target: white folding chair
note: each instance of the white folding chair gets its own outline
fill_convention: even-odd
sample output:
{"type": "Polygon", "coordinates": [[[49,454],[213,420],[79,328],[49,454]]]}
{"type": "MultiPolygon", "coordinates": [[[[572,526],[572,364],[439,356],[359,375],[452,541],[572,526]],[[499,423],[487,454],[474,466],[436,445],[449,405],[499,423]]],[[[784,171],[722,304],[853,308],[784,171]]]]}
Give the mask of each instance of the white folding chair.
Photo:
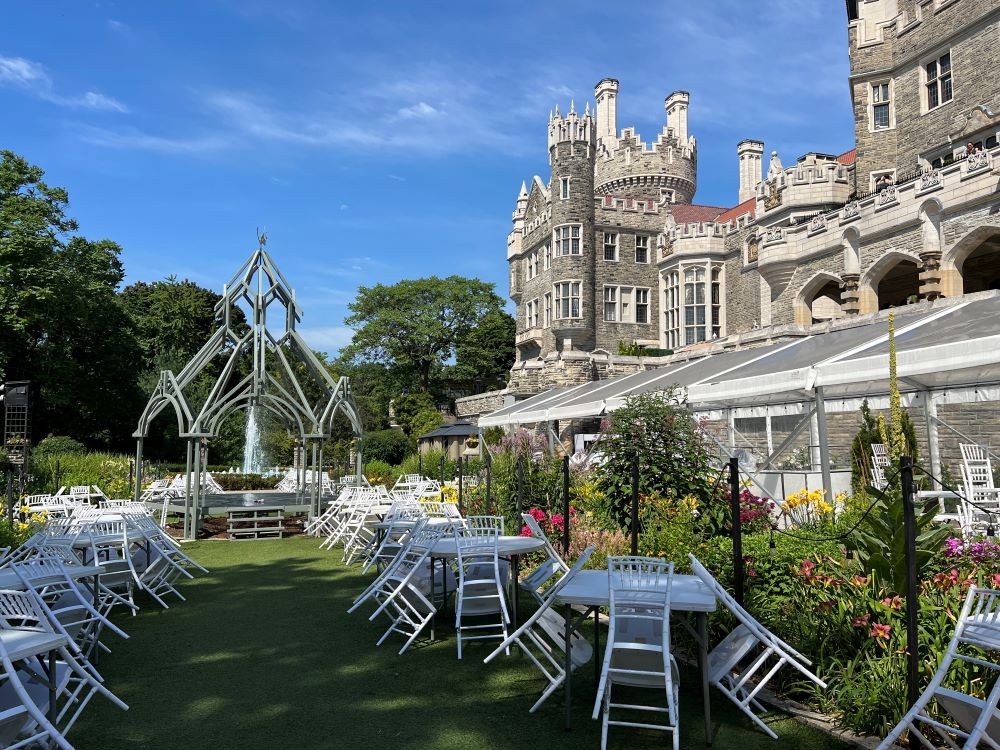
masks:
{"type": "Polygon", "coordinates": [[[498,558],[498,535],[494,529],[482,529],[480,534],[461,536],[456,529],[457,563],[459,578],[456,596],[456,626],[458,658],[462,659],[462,649],[464,641],[498,638],[505,641],[508,636],[507,628],[510,621],[498,558]],[[470,618],[496,618],[493,622],[469,624],[470,618]]]}
{"type": "Polygon", "coordinates": [[[960,444],[963,460],[961,470],[965,493],[965,501],[962,505],[962,518],[963,534],[967,536],[983,531],[989,527],[1000,523],[1000,490],[995,486],[992,468],[988,453],[980,446],[973,444],[960,444]]]}
{"type": "Polygon", "coordinates": [[[81,583],[72,578],[63,562],[57,558],[36,557],[24,562],[16,563],[11,566],[26,591],[33,591],[45,603],[53,617],[52,622],[55,629],[67,637],[75,647],[74,651],[89,660],[97,647],[107,649],[99,642],[102,629],[107,628],[123,639],[130,637],[124,631],[109,621],[98,609],[93,599],[93,591],[82,591],[81,583]]]}
{"type": "Polygon", "coordinates": [[[405,542],[417,528],[417,524],[426,522],[416,501],[411,498],[395,501],[386,516],[384,521],[389,525],[383,531],[380,537],[376,535],[374,548],[366,558],[366,562],[362,570],[363,575],[374,565],[377,569],[382,569],[398,555],[405,542]]]}
{"type": "Polygon", "coordinates": [[[985,657],[1000,650],[1000,590],[981,589],[974,586],[969,589],[956,625],[955,632],[939,667],[922,695],[877,748],[883,750],[893,747],[904,731],[908,731],[928,748],[943,746],[951,748],[968,748],[987,747],[1000,750],[1000,665],[985,657]],[[980,668],[977,682],[990,690],[985,699],[968,695],[942,686],[951,670],[958,662],[980,668]],[[934,719],[929,708],[935,704],[943,715],[934,719]]]}
{"type": "Polygon", "coordinates": [[[389,617],[390,625],[376,644],[381,645],[394,632],[407,637],[399,651],[400,656],[410,646],[435,615],[437,607],[430,599],[432,569],[427,562],[433,545],[442,536],[442,530],[425,525],[414,539],[400,554],[398,560],[372,591],[372,595],[379,605],[369,617],[370,622],[383,613],[389,617]]]}
{"type": "Polygon", "coordinates": [[[671,733],[674,750],[679,749],[679,719],[677,710],[679,677],[676,662],[670,652],[670,600],[673,565],[659,558],[608,557],[608,569],[610,596],[610,624],[605,656],[592,717],[602,716],[601,749],[606,749],[609,725],[658,730],[671,733]],[[612,702],[613,686],[643,687],[664,691],[667,706],[612,702]],[[631,712],[643,711],[666,716],[663,724],[611,719],[611,709],[624,709],[631,712]]]}
{"type": "MultiPolygon", "coordinates": [[[[566,675],[564,663],[566,621],[552,606],[560,590],[583,568],[596,547],[591,545],[583,552],[574,565],[560,580],[548,589],[538,608],[527,620],[483,660],[488,664],[502,652],[509,653],[510,646],[517,644],[546,679],[547,685],[528,713],[534,713],[559,686],[564,683],[566,675]]],[[[579,633],[575,630],[571,634],[571,671],[590,661],[593,655],[593,646],[579,633]]]]}
{"type": "Polygon", "coordinates": [[[27,659],[40,659],[46,657],[52,648],[65,643],[66,638],[57,634],[24,634],[13,629],[0,630],[0,747],[13,748],[57,746],[63,750],[73,750],[73,747],[50,721],[48,715],[50,697],[47,686],[31,682],[16,665],[27,659]]]}
{"type": "MultiPolygon", "coordinates": [[[[3,666],[7,677],[3,688],[12,688],[22,699],[25,695],[43,715],[54,715],[56,719],[46,726],[46,734],[54,739],[51,728],[64,736],[71,728],[93,696],[99,693],[124,711],[129,707],[103,685],[103,679],[91,665],[85,667],[70,650],[67,637],[58,630],[56,617],[34,591],[0,591],[0,639],[5,647],[3,666]],[[47,657],[54,653],[57,657],[54,680],[49,680],[47,657]],[[18,691],[13,680],[19,681],[23,689],[18,691]],[[55,704],[50,703],[54,694],[55,704]]],[[[8,705],[1,696],[0,705],[8,705]]],[[[36,720],[33,716],[28,731],[36,720]]]]}
{"type": "Polygon", "coordinates": [[[812,662],[769,631],[744,609],[698,560],[693,554],[688,554],[693,571],[713,592],[716,597],[739,620],[739,625],[714,647],[709,656],[709,681],[714,685],[770,737],[777,739],[777,735],[752,709],[763,712],[764,708],[756,699],[757,695],[783,666],[788,665],[825,690],[827,684],[806,667],[812,662]]]}
{"type": "Polygon", "coordinates": [[[547,555],[546,560],[521,580],[519,584],[521,588],[527,590],[539,602],[544,601],[546,586],[554,580],[560,580],[570,569],[554,547],[534,517],[527,513],[523,513],[522,518],[534,537],[543,541],[543,550],[547,555]]]}

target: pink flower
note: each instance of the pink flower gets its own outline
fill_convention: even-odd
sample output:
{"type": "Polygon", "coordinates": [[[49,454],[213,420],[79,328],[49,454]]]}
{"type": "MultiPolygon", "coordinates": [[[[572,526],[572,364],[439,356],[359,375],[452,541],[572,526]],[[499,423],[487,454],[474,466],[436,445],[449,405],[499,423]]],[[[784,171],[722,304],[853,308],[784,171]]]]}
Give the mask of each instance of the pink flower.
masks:
{"type": "Polygon", "coordinates": [[[545,512],[539,508],[535,507],[529,510],[528,512],[534,519],[534,520],[540,524],[545,522],[547,520],[547,516],[545,512]]]}
{"type": "Polygon", "coordinates": [[[551,523],[554,528],[560,532],[564,531],[565,521],[563,514],[553,514],[550,518],[551,523]]]}
{"type": "Polygon", "coordinates": [[[808,580],[813,577],[812,570],[816,567],[815,563],[807,559],[802,559],[800,567],[800,574],[804,576],[808,580]]]}
{"type": "Polygon", "coordinates": [[[890,598],[888,597],[882,599],[881,602],[882,604],[895,610],[899,610],[902,606],[902,602],[901,598],[897,595],[890,598]]]}
{"type": "Polygon", "coordinates": [[[870,614],[865,614],[865,615],[853,618],[851,623],[853,628],[860,629],[865,628],[868,624],[870,620],[870,614]]]}
{"type": "Polygon", "coordinates": [[[866,576],[854,575],[851,580],[854,585],[861,586],[868,584],[868,579],[866,576]]]}
{"type": "Polygon", "coordinates": [[[870,635],[871,637],[879,639],[888,639],[891,631],[891,626],[887,624],[874,623],[871,628],[870,635]]]}
{"type": "Polygon", "coordinates": [[[1000,588],[1000,573],[996,573],[991,576],[991,585],[995,588],[1000,588]]]}
{"type": "Polygon", "coordinates": [[[530,527],[526,525],[521,528],[520,536],[529,537],[533,536],[532,531],[530,527]]]}

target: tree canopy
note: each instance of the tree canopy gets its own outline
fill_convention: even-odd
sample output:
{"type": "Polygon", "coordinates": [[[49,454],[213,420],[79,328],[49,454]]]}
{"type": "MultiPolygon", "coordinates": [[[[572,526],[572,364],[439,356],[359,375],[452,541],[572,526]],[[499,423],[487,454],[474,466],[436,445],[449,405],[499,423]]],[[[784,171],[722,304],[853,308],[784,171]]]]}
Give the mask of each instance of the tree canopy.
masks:
{"type": "Polygon", "coordinates": [[[345,322],[356,329],[352,341],[342,354],[348,361],[381,363],[397,373],[410,375],[419,390],[430,391],[435,378],[440,376],[445,365],[456,358],[460,346],[487,316],[503,314],[503,301],[496,293],[492,284],[475,279],[452,276],[443,279],[433,276],[425,279],[405,280],[389,286],[381,284],[359,288],[357,298],[348,306],[351,312],[345,322]]]}
{"type": "Polygon", "coordinates": [[[35,413],[36,428],[45,431],[57,425],[64,435],[104,445],[129,428],[139,399],[132,374],[138,355],[130,321],[118,301],[116,290],[124,276],[119,246],[109,240],[90,241],[76,234],[77,223],[66,215],[68,192],[45,184],[43,171],[10,151],[0,151],[0,377],[6,380],[33,380],[42,399],[35,413]]]}

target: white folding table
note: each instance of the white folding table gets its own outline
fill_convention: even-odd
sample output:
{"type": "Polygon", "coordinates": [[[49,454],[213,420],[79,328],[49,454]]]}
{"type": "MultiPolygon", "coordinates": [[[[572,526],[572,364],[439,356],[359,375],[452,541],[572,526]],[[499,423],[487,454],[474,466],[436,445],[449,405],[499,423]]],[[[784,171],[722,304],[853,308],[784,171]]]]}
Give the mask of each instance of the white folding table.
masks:
{"type": "MultiPolygon", "coordinates": [[[[574,628],[572,607],[577,606],[585,609],[580,621],[593,612],[596,616],[600,607],[608,607],[610,603],[610,583],[608,570],[582,570],[557,593],[555,604],[563,605],[566,624],[565,639],[565,671],[566,675],[564,688],[566,705],[565,724],[567,730],[571,728],[571,634],[574,628]]],[[[708,660],[707,614],[716,610],[716,599],[712,591],[697,576],[674,574],[671,586],[671,612],[693,612],[696,616],[696,631],[695,636],[699,646],[699,667],[702,679],[706,737],[706,744],[712,744],[712,733],[708,660]]],[[[599,648],[595,642],[594,655],[595,661],[599,660],[599,648]]],[[[595,639],[599,638],[599,631],[595,622],[595,639]]],[[[666,578],[664,574],[662,587],[666,588],[666,578]]]]}

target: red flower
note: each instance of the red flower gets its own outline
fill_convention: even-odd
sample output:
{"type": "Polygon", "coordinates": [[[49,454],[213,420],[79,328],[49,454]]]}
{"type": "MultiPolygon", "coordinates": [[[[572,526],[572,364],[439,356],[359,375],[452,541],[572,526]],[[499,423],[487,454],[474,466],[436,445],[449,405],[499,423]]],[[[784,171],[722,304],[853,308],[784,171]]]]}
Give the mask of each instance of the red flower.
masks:
{"type": "Polygon", "coordinates": [[[870,614],[865,614],[865,615],[853,618],[851,623],[853,628],[860,629],[865,628],[868,624],[870,620],[870,614]]]}
{"type": "Polygon", "coordinates": [[[1000,588],[1000,573],[996,573],[991,576],[991,585],[995,588],[1000,588]]]}
{"type": "Polygon", "coordinates": [[[879,639],[888,639],[891,631],[891,626],[887,624],[882,624],[876,623],[871,626],[870,636],[879,639]]]}
{"type": "Polygon", "coordinates": [[[868,584],[868,579],[866,576],[854,575],[851,580],[854,585],[861,586],[868,584]]]}
{"type": "Polygon", "coordinates": [[[531,509],[527,512],[533,517],[535,521],[541,524],[547,520],[546,512],[536,507],[531,509]]]}
{"type": "Polygon", "coordinates": [[[520,536],[528,537],[532,537],[532,532],[529,526],[525,525],[521,528],[520,536]]]}
{"type": "Polygon", "coordinates": [[[811,561],[807,559],[801,560],[800,570],[800,574],[804,576],[808,580],[813,578],[812,571],[817,565],[811,561]]]}
{"type": "Polygon", "coordinates": [[[897,595],[890,598],[883,598],[881,601],[882,604],[895,610],[899,610],[902,606],[902,602],[901,598],[897,595]]]}

